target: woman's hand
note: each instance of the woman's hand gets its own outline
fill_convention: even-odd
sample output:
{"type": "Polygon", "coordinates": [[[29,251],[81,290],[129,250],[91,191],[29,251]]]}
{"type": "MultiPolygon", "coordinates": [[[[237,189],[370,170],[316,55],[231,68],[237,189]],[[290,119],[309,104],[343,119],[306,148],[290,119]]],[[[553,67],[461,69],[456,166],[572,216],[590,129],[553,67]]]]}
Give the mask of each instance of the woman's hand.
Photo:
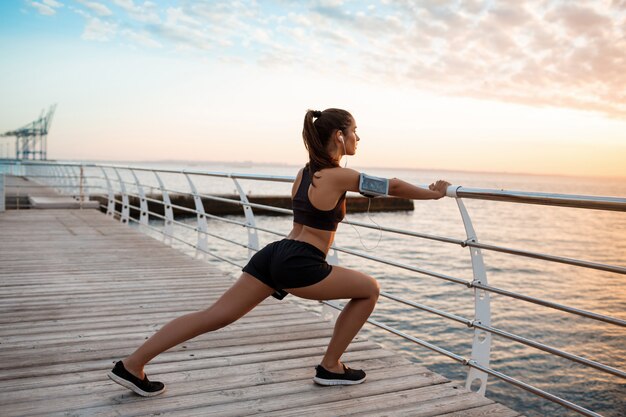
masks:
{"type": "Polygon", "coordinates": [[[435,183],[433,183],[429,185],[429,189],[437,193],[437,196],[433,198],[435,199],[439,199],[445,196],[446,194],[447,187],[451,185],[451,184],[446,181],[442,180],[439,180],[435,183]]]}

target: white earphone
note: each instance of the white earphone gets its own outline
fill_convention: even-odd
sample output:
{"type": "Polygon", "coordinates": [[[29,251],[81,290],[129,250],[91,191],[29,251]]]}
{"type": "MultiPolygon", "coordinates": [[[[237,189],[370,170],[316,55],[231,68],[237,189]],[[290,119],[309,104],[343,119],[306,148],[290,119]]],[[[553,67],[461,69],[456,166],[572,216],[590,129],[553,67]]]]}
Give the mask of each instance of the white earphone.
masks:
{"type": "Polygon", "coordinates": [[[347,167],[347,152],[343,136],[340,131],[339,136],[339,140],[341,141],[344,148],[344,156],[346,156],[346,160],[344,166],[344,168],[347,167]]]}

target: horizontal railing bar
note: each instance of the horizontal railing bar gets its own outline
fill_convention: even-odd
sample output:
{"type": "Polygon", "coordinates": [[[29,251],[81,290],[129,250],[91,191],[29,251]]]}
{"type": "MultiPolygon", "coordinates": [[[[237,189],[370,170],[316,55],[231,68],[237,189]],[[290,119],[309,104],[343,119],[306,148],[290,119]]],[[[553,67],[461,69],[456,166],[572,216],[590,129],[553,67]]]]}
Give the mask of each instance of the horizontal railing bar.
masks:
{"type": "Polygon", "coordinates": [[[510,297],[556,309],[566,312],[589,318],[624,327],[626,327],[626,321],[620,319],[570,307],[536,298],[519,294],[513,292],[490,286],[477,283],[472,283],[472,286],[486,291],[493,292],[510,297]]]}
{"type": "MultiPolygon", "coordinates": [[[[238,225],[244,227],[250,227],[246,223],[224,218],[222,217],[207,213],[203,213],[204,216],[221,221],[238,225]]],[[[192,213],[196,214],[196,215],[200,214],[197,210],[175,204],[170,203],[169,206],[175,208],[192,213]]],[[[147,200],[165,206],[166,204],[163,200],[159,200],[148,197],[142,197],[147,200]]],[[[138,198],[143,198],[136,194],[127,192],[126,194],[138,198]]],[[[136,206],[128,205],[140,211],[142,210],[136,206]]],[[[148,212],[153,214],[155,216],[159,216],[153,212],[148,212]]],[[[113,199],[117,202],[120,200],[113,199]]],[[[103,198],[107,198],[105,195],[103,198]]]]}
{"type": "MultiPolygon", "coordinates": [[[[581,414],[592,417],[602,417],[602,416],[566,400],[506,375],[502,373],[481,365],[472,360],[468,360],[454,353],[438,347],[430,343],[405,333],[392,327],[372,319],[367,319],[367,322],[394,334],[427,348],[450,358],[460,363],[480,370],[511,384],[535,394],[581,414]]],[[[323,303],[342,312],[342,307],[328,301],[322,301],[323,303]]]]}
{"type": "Polygon", "coordinates": [[[474,327],[503,337],[535,348],[579,363],[585,365],[589,366],[604,372],[609,373],[622,378],[626,378],[626,372],[612,367],[599,362],[575,355],[547,345],[498,329],[490,326],[483,325],[475,321],[471,327],[474,327]]]}
{"type": "Polygon", "coordinates": [[[484,325],[479,322],[429,307],[419,303],[396,296],[386,292],[381,292],[380,295],[384,297],[424,311],[426,311],[440,316],[463,324],[470,328],[477,328],[500,336],[556,355],[594,368],[626,379],[626,372],[620,370],[595,361],[578,356],[544,344],[530,340],[520,336],[489,326],[484,325]]]}
{"type": "Polygon", "coordinates": [[[225,202],[231,204],[242,206],[248,206],[254,208],[258,208],[270,211],[276,212],[284,214],[293,214],[293,211],[288,209],[284,209],[267,205],[260,204],[256,203],[250,203],[252,202],[245,203],[240,200],[234,200],[221,197],[213,196],[206,194],[202,193],[198,193],[198,196],[217,201],[225,202]]]}
{"type": "Polygon", "coordinates": [[[365,254],[364,253],[345,248],[334,246],[331,247],[342,252],[347,253],[367,259],[393,266],[430,276],[451,282],[464,285],[469,288],[473,284],[469,281],[461,279],[423,269],[400,263],[365,254]]]}
{"type": "MultiPolygon", "coordinates": [[[[284,233],[261,227],[249,225],[246,223],[233,220],[214,215],[207,213],[202,214],[209,218],[233,224],[244,227],[247,227],[285,237],[287,236],[284,233]]],[[[196,214],[201,214],[196,210],[187,208],[174,204],[169,205],[174,208],[185,209],[192,212],[196,214]]],[[[164,205],[165,205],[165,202],[161,200],[157,200],[145,197],[147,200],[164,205]]],[[[153,212],[148,212],[155,216],[165,219],[165,217],[158,215],[153,212]]],[[[139,198],[136,194],[128,193],[126,194],[139,198]]],[[[139,210],[136,206],[130,205],[129,206],[139,210]]],[[[113,199],[117,202],[120,200],[113,199]]],[[[105,208],[107,206],[102,206],[105,208]]]]}
{"type": "MultiPolygon", "coordinates": [[[[259,208],[267,210],[284,214],[293,214],[293,210],[279,208],[275,207],[251,202],[245,203],[240,200],[236,200],[220,197],[210,195],[202,193],[197,193],[198,196],[213,200],[241,206],[249,206],[255,208],[259,208]]],[[[193,195],[188,191],[183,191],[165,188],[163,188],[164,191],[181,195],[193,195]]],[[[131,186],[136,184],[132,183],[121,181],[121,182],[131,186]]],[[[120,180],[113,178],[112,180],[116,182],[120,182],[120,180]]]]}
{"type": "MultiPolygon", "coordinates": [[[[222,240],[248,249],[256,250],[257,249],[248,246],[248,245],[226,238],[212,233],[199,230],[198,228],[176,220],[170,220],[163,216],[153,212],[148,211],[148,213],[155,217],[162,219],[166,221],[171,221],[172,223],[196,232],[222,240]]],[[[140,210],[140,208],[131,204],[128,205],[128,206],[137,210],[140,210]]],[[[123,204],[120,200],[114,199],[117,203],[123,204]]],[[[133,222],[137,220],[133,218],[133,222]]]]}
{"type": "MultiPolygon", "coordinates": [[[[462,357],[449,351],[434,345],[430,343],[409,335],[401,331],[370,318],[368,317],[367,322],[383,329],[387,331],[402,337],[415,343],[441,354],[459,362],[463,364],[466,360],[462,357]]],[[[322,304],[325,304],[340,311],[344,309],[340,306],[328,301],[321,301],[322,304]]]]}
{"type": "Polygon", "coordinates": [[[544,254],[482,243],[469,240],[463,240],[408,231],[381,226],[379,227],[374,225],[348,220],[344,220],[341,222],[375,230],[379,230],[442,242],[457,244],[463,247],[467,246],[516,255],[544,260],[554,262],[568,264],[587,268],[607,271],[622,274],[626,274],[626,268],[622,267],[575,259],[546,254],[544,254]]]}
{"type": "MultiPolygon", "coordinates": [[[[197,250],[204,253],[223,261],[243,269],[244,266],[236,263],[228,259],[215,254],[209,251],[206,251],[200,248],[195,245],[174,236],[166,236],[192,247],[197,250]]],[[[166,234],[157,228],[149,225],[139,223],[139,220],[131,218],[131,221],[138,223],[139,225],[147,227],[156,231],[164,235],[166,234]]],[[[115,213],[121,216],[121,212],[114,210],[114,214],[115,213]]]]}
{"type": "Polygon", "coordinates": [[[15,188],[19,189],[32,188],[79,188],[79,185],[58,185],[42,184],[39,184],[35,185],[5,185],[5,188],[15,188]]]}
{"type": "Polygon", "coordinates": [[[512,191],[496,190],[472,188],[458,187],[456,193],[458,197],[462,198],[488,200],[518,203],[588,209],[615,211],[626,211],[626,198],[595,196],[532,192],[512,191]]]}
{"type": "MultiPolygon", "coordinates": [[[[247,227],[285,237],[287,236],[283,233],[279,232],[269,229],[257,226],[248,225],[247,223],[237,221],[225,218],[207,213],[202,214],[209,218],[233,224],[244,227],[247,227]]],[[[174,208],[183,209],[187,211],[192,212],[195,214],[200,214],[197,210],[188,208],[174,204],[169,205],[174,208]]],[[[162,200],[158,200],[147,197],[143,197],[147,200],[163,205],[166,203],[162,200]]],[[[165,219],[165,217],[157,214],[153,212],[149,211],[148,213],[160,218],[165,219]]],[[[139,207],[130,204],[128,206],[140,211],[142,210],[139,207]]],[[[126,192],[126,194],[134,197],[141,198],[141,197],[135,194],[126,192]]],[[[118,203],[123,204],[120,200],[114,199],[114,201],[118,203]]],[[[101,205],[102,208],[106,208],[106,205],[101,205]]],[[[248,247],[250,249],[256,250],[256,249],[248,247]]],[[[106,195],[101,197],[106,198],[106,195]]]]}
{"type": "MultiPolygon", "coordinates": [[[[147,201],[151,201],[158,204],[167,205],[181,209],[185,211],[198,213],[195,210],[180,206],[177,206],[173,204],[167,204],[163,201],[150,198],[144,197],[147,201]]],[[[156,213],[148,210],[147,213],[153,216],[161,218],[167,220],[165,216],[156,213]]],[[[136,206],[129,203],[128,206],[141,212],[143,211],[141,208],[136,206]]],[[[123,201],[116,199],[118,198],[113,198],[113,201],[123,205],[123,201]]],[[[138,196],[131,193],[126,193],[126,195],[135,196],[133,197],[142,198],[138,196]]]]}
{"type": "Polygon", "coordinates": [[[523,389],[536,395],[558,404],[564,407],[589,417],[604,417],[601,415],[564,399],[523,382],[497,371],[483,366],[473,361],[469,361],[468,365],[474,368],[482,371],[513,385],[523,389]]]}
{"type": "Polygon", "coordinates": [[[618,266],[608,265],[599,263],[552,255],[503,247],[479,242],[467,241],[466,244],[468,246],[521,256],[554,262],[573,265],[581,267],[599,270],[621,274],[626,274],[626,268],[618,266]]]}
{"type": "Polygon", "coordinates": [[[469,327],[472,327],[472,320],[436,309],[410,300],[405,299],[383,291],[381,291],[379,295],[397,302],[422,310],[435,314],[440,316],[463,324],[469,327]]]}
{"type": "MultiPolygon", "coordinates": [[[[79,179],[81,178],[80,174],[79,176],[75,176],[55,175],[39,175],[27,174],[29,175],[25,175],[25,177],[30,178],[51,178],[68,179],[70,178],[75,179],[79,179]]],[[[81,177],[84,179],[89,179],[100,178],[102,177],[98,177],[86,176],[85,175],[81,177]]]]}
{"type": "Polygon", "coordinates": [[[347,220],[343,219],[342,223],[378,230],[421,238],[448,243],[457,244],[463,246],[466,242],[463,240],[433,235],[416,232],[393,228],[382,226],[379,227],[374,225],[360,222],[352,220],[347,220]]]}
{"type": "Polygon", "coordinates": [[[139,167],[124,166],[108,164],[97,164],[92,167],[98,167],[113,168],[140,171],[165,173],[178,174],[186,174],[200,176],[205,176],[227,178],[231,178],[251,180],[264,180],[278,182],[293,182],[296,178],[292,176],[264,175],[256,174],[234,173],[204,171],[190,170],[184,169],[180,170],[162,169],[154,169],[139,167]]]}

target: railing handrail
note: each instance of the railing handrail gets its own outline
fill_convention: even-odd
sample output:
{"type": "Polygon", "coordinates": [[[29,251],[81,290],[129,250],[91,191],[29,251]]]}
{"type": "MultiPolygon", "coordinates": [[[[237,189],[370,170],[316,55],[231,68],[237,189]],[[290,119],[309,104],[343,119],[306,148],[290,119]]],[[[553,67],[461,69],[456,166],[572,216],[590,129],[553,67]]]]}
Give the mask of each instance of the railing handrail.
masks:
{"type": "Polygon", "coordinates": [[[541,205],[602,210],[615,211],[626,211],[626,198],[597,196],[564,194],[537,192],[511,191],[459,187],[456,192],[458,197],[463,198],[519,203],[541,205]]]}

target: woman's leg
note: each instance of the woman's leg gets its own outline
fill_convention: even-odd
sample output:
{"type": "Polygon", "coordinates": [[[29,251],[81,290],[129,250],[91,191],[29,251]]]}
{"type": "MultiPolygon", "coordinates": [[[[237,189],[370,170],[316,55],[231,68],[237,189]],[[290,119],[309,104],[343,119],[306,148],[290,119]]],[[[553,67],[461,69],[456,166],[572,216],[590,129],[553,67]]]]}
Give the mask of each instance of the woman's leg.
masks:
{"type": "Polygon", "coordinates": [[[123,360],[125,368],[139,378],[143,378],[143,366],[159,354],[185,341],[207,332],[219,329],[237,320],[251,310],[258,304],[272,294],[274,290],[249,274],[244,272],[236,282],[212,305],[204,310],[184,315],[173,320],[168,323],[150,338],[132,354],[123,360]]]}
{"type": "Polygon", "coordinates": [[[349,344],[361,328],[373,310],[378,299],[380,288],[378,282],[373,278],[360,272],[337,266],[333,266],[332,271],[323,281],[307,287],[290,289],[285,291],[302,298],[317,300],[344,299],[351,298],[337,319],[332,337],[321,365],[330,372],[343,373],[343,368],[340,363],[340,358],[349,344]]]}

